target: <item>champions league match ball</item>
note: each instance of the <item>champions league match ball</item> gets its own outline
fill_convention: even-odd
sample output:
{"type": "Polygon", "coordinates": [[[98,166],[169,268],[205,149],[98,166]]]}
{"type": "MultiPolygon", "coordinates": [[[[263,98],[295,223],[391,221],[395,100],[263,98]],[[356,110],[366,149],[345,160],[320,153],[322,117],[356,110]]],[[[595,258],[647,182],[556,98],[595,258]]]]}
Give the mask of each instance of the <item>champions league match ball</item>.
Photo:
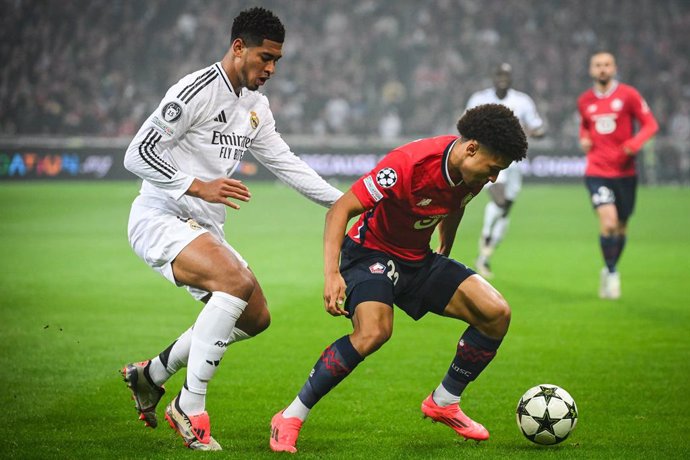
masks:
{"type": "Polygon", "coordinates": [[[535,443],[545,445],[557,444],[566,439],[577,424],[578,412],[575,401],[567,391],[557,385],[547,384],[541,384],[529,389],[521,398],[517,406],[516,413],[517,424],[525,437],[535,443]]]}

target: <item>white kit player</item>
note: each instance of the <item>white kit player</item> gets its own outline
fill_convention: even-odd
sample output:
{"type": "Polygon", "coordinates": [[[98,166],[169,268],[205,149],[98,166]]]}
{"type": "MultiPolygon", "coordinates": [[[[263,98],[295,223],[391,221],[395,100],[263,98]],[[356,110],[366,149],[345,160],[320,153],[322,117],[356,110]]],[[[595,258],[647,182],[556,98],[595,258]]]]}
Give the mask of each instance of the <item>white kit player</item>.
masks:
{"type": "MultiPolygon", "coordinates": [[[[224,232],[226,208],[240,209],[238,204],[230,200],[250,201],[250,192],[242,182],[231,178],[247,150],[280,179],[309,199],[323,206],[330,206],[342,195],[293,153],[277,132],[267,98],[256,90],[270,78],[281,55],[285,32],[282,23],[273,13],[262,8],[252,8],[239,14],[233,22],[230,48],[221,61],[186,76],[170,88],[158,107],[143,124],[125,154],[125,167],[143,179],[140,193],[132,205],[128,228],[129,241],[137,255],[171,282],[187,288],[191,295],[205,303],[194,324],[158,356],[140,363],[127,364],[122,371],[125,381],[132,392],[140,419],[153,428],[157,426],[156,407],[164,393],[163,384],[178,370],[187,365],[186,379],[182,389],[166,408],[165,416],[171,427],[181,435],[187,447],[198,450],[221,450],[220,446],[211,436],[209,416],[205,409],[206,390],[228,346],[234,342],[254,336],[269,327],[270,317],[262,288],[242,256],[226,242],[224,232]]],[[[141,325],[140,335],[153,325],[141,325]]]]}
{"type": "MultiPolygon", "coordinates": [[[[487,278],[493,277],[490,265],[490,259],[495,249],[505,236],[509,220],[508,214],[521,189],[522,183],[522,175],[517,163],[513,162],[510,167],[501,171],[495,183],[490,183],[486,185],[491,200],[485,208],[482,230],[479,243],[479,255],[476,261],[476,268],[479,274],[487,278]]],[[[512,80],[512,67],[506,63],[502,63],[497,68],[494,74],[494,87],[475,92],[471,96],[468,101],[466,111],[479,105],[492,103],[501,104],[511,109],[519,120],[527,136],[540,139],[544,134],[544,124],[537,111],[535,103],[529,95],[511,88],[512,80]]]]}

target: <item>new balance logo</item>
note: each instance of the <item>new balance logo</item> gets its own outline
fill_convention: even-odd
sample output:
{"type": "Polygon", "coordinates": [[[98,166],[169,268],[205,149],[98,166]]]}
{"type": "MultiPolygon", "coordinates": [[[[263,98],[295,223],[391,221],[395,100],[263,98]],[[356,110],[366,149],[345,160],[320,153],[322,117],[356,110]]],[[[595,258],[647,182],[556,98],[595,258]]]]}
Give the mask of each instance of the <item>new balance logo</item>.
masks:
{"type": "Polygon", "coordinates": [[[227,119],[223,109],[213,120],[214,121],[223,123],[227,123],[227,119]]]}

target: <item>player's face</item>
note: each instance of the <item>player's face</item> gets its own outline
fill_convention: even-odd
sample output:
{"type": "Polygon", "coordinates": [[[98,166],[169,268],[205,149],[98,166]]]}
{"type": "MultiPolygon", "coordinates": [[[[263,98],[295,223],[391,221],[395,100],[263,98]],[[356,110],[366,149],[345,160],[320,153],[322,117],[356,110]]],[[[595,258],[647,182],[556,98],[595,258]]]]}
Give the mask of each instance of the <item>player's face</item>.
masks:
{"type": "Polygon", "coordinates": [[[602,85],[607,85],[616,74],[616,66],[614,56],[608,53],[600,53],[593,56],[590,61],[590,76],[598,83],[602,85]]]}
{"type": "Polygon", "coordinates": [[[238,57],[240,59],[238,71],[238,75],[241,86],[253,91],[265,84],[275,71],[277,62],[282,56],[282,43],[264,39],[261,45],[249,47],[243,43],[238,57]]]}
{"type": "Polygon", "coordinates": [[[463,182],[465,182],[469,187],[482,186],[489,182],[495,182],[500,171],[506,168],[510,165],[511,161],[489,152],[480,146],[479,149],[472,154],[467,156],[461,168],[463,182]]]}
{"type": "Polygon", "coordinates": [[[499,72],[494,75],[494,85],[497,90],[502,91],[507,91],[511,86],[512,82],[510,74],[505,72],[499,72]]]}

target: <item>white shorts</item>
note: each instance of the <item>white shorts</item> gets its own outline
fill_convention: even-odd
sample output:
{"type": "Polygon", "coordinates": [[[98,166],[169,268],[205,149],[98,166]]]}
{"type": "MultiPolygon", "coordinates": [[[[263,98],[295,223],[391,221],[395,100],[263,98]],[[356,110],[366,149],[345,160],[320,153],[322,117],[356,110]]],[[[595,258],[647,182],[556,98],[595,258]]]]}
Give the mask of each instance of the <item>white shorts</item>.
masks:
{"type": "MultiPolygon", "coordinates": [[[[518,164],[516,162],[512,162],[508,168],[501,170],[495,183],[504,184],[505,190],[505,199],[511,201],[515,201],[521,190],[522,182],[522,174],[518,164]]],[[[486,185],[490,186],[493,184],[489,183],[486,185]]]]}
{"type": "MultiPolygon", "coordinates": [[[[177,286],[184,286],[175,280],[171,264],[182,250],[192,241],[205,233],[209,233],[216,237],[222,244],[232,252],[246,268],[248,264],[241,255],[221,236],[203,227],[192,219],[179,217],[167,211],[140,205],[134,203],[131,208],[128,225],[128,239],[136,254],[151,267],[177,286]]],[[[186,288],[195,299],[200,300],[210,293],[204,290],[185,285],[186,288]]]]}

